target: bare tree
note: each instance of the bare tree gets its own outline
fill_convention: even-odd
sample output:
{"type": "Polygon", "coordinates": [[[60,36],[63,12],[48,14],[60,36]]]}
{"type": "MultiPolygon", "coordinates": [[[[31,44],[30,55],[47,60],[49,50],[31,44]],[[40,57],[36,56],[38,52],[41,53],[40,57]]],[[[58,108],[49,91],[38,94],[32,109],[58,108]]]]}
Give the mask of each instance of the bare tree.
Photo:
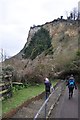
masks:
{"type": "Polygon", "coordinates": [[[1,56],[1,61],[3,64],[3,49],[1,49],[1,54],[0,52],[1,56]]]}
{"type": "Polygon", "coordinates": [[[68,19],[68,11],[65,11],[66,18],[68,19]]]}
{"type": "Polygon", "coordinates": [[[70,10],[70,14],[68,11],[65,11],[66,16],[68,20],[75,20],[79,18],[80,13],[78,11],[77,7],[74,7],[72,10],[71,12],[70,10]]]}
{"type": "Polygon", "coordinates": [[[77,19],[80,20],[80,12],[78,10],[78,15],[77,19]]]}
{"type": "Polygon", "coordinates": [[[74,20],[78,18],[78,11],[76,7],[74,7],[73,10],[72,14],[73,12],[73,18],[74,20]]]}

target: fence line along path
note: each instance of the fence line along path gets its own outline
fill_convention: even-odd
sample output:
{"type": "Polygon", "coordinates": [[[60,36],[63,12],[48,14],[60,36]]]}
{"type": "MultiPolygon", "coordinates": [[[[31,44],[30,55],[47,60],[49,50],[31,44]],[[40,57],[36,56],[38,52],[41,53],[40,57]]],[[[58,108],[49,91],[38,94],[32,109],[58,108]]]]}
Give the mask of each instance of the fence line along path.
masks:
{"type": "Polygon", "coordinates": [[[5,75],[0,82],[0,101],[7,97],[12,97],[12,80],[11,79],[12,75],[5,75]]]}
{"type": "Polygon", "coordinates": [[[37,118],[45,118],[45,111],[46,113],[46,117],[48,117],[52,108],[53,104],[57,101],[62,91],[64,84],[64,82],[60,82],[57,86],[54,92],[52,92],[47,100],[45,102],[45,95],[38,100],[34,101],[33,101],[29,104],[22,107],[13,117],[14,118],[33,118],[35,120],[37,118]],[[46,112],[45,109],[45,105],[47,105],[46,108],[46,112]]]}

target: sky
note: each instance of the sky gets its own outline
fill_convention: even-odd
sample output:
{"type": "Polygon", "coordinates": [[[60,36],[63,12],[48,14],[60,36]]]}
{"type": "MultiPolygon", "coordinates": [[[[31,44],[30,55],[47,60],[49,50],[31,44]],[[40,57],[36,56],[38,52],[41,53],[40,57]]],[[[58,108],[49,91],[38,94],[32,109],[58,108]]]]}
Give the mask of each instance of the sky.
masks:
{"type": "Polygon", "coordinates": [[[78,1],[80,0],[0,0],[0,51],[2,48],[7,57],[8,56],[13,56],[17,54],[24,46],[27,41],[28,33],[30,29],[31,26],[36,25],[41,25],[46,23],[47,22],[54,21],[52,20],[56,19],[62,15],[65,17],[66,17],[66,11],[70,12],[73,8],[78,6],[78,1]]]}

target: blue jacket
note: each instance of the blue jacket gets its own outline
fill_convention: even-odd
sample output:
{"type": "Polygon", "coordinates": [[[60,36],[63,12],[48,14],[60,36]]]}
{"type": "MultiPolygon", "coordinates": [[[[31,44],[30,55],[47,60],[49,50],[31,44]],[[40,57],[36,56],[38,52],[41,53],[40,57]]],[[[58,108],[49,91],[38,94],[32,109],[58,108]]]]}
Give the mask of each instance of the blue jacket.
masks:
{"type": "Polygon", "coordinates": [[[70,77],[67,84],[68,86],[68,88],[72,87],[76,87],[74,88],[77,89],[76,85],[75,80],[73,77],[70,77]]]}

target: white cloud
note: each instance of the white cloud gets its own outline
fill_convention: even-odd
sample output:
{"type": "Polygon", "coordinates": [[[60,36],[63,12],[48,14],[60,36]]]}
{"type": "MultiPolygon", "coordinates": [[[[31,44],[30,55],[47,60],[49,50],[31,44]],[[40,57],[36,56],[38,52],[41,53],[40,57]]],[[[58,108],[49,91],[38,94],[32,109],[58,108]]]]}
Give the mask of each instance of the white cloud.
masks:
{"type": "Polygon", "coordinates": [[[38,25],[44,24],[46,22],[52,21],[54,19],[60,17],[60,15],[64,15],[65,13],[65,11],[69,11],[72,10],[73,7],[77,6],[78,0],[45,0],[0,0],[0,36],[1,46],[9,55],[13,55],[19,52],[23,47],[27,40],[28,32],[30,28],[33,24],[38,25]]]}
{"type": "Polygon", "coordinates": [[[7,50],[7,52],[9,55],[10,56],[15,54],[19,52],[23,47],[27,40],[27,33],[28,33],[27,29],[23,26],[16,25],[14,24],[15,25],[12,24],[10,25],[4,25],[0,26],[0,34],[1,32],[0,36],[0,40],[3,40],[1,42],[1,46],[6,52],[7,50]]]}

